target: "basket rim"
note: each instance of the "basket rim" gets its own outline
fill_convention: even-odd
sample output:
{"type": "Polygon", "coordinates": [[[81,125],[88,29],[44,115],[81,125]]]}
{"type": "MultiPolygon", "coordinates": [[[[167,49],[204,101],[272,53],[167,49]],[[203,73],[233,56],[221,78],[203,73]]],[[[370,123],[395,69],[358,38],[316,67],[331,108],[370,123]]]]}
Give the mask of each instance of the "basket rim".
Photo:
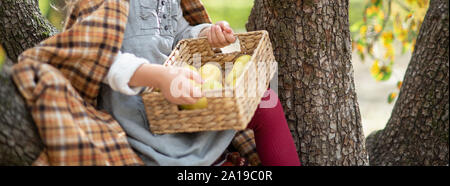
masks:
{"type": "MultiPolygon", "coordinates": [[[[242,36],[258,34],[262,34],[264,36],[262,37],[267,36],[269,35],[267,30],[255,30],[257,31],[252,31],[240,33],[235,33],[234,36],[239,37],[237,36],[242,36]]],[[[178,42],[177,47],[174,48],[176,48],[181,44],[187,42],[195,40],[207,40],[207,38],[205,35],[204,37],[200,37],[194,38],[183,39],[178,42]]]]}

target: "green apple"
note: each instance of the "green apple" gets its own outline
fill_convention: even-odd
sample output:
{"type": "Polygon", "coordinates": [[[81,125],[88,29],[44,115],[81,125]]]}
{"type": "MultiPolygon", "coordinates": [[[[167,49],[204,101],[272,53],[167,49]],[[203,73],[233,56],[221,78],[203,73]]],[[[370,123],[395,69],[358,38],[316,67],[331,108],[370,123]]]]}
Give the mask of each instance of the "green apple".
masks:
{"type": "Polygon", "coordinates": [[[221,81],[222,77],[222,73],[221,69],[217,66],[213,64],[205,64],[199,69],[202,79],[206,81],[209,80],[221,81]]]}
{"type": "Polygon", "coordinates": [[[232,69],[226,77],[225,82],[229,85],[234,86],[236,82],[236,80],[243,72],[245,67],[250,60],[252,56],[248,55],[243,55],[236,59],[232,69]]]}

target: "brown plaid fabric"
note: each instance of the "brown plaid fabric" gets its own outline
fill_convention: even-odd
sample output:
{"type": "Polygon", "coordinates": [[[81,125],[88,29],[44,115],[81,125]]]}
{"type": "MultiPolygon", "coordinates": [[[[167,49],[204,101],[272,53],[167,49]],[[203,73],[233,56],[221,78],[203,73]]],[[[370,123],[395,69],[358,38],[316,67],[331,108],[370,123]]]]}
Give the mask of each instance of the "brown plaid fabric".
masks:
{"type": "Polygon", "coordinates": [[[24,61],[14,66],[14,80],[19,87],[28,104],[42,140],[46,147],[45,151],[35,164],[46,165],[44,160],[48,160],[48,165],[138,165],[142,164],[141,160],[136,155],[128,144],[125,133],[117,122],[108,114],[98,111],[84,100],[60,72],[51,65],[34,61],[24,61]]]}
{"type": "Polygon", "coordinates": [[[207,12],[202,3],[200,0],[181,0],[181,5],[183,12],[184,17],[190,24],[191,25],[195,25],[203,23],[211,23],[210,17],[208,16],[207,12]]]}
{"type": "MultiPolygon", "coordinates": [[[[110,115],[95,109],[96,101],[102,81],[106,75],[110,66],[121,46],[128,14],[129,0],[80,0],[68,17],[64,31],[42,42],[35,47],[27,50],[19,57],[19,63],[13,67],[13,79],[28,105],[41,137],[45,145],[45,149],[33,165],[142,165],[142,161],[133,151],[127,142],[125,133],[117,122],[110,115]]],[[[192,25],[211,22],[200,0],[182,0],[182,6],[185,17],[192,25]]],[[[257,157],[252,132],[248,130],[238,134],[232,143],[244,157],[250,160],[257,157]]]]}
{"type": "Polygon", "coordinates": [[[254,139],[255,139],[254,135],[253,130],[247,129],[248,130],[238,131],[232,142],[232,147],[234,147],[240,154],[243,157],[248,161],[250,165],[255,166],[261,165],[261,163],[258,155],[256,151],[256,145],[254,139]]]}

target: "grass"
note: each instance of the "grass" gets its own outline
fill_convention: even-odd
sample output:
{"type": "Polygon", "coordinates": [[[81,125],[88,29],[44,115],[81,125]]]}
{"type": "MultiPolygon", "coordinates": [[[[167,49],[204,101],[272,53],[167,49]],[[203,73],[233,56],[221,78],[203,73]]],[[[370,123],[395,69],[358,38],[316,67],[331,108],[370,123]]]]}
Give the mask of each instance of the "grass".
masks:
{"type": "Polygon", "coordinates": [[[230,25],[235,31],[240,32],[245,31],[245,25],[247,21],[253,6],[253,0],[202,0],[213,22],[221,21],[224,20],[230,23],[230,25]]]}
{"type": "MultiPolygon", "coordinates": [[[[210,16],[214,23],[215,22],[225,20],[229,22],[232,28],[237,31],[245,31],[245,25],[247,21],[253,6],[253,0],[202,0],[202,1],[210,16]]],[[[349,11],[349,17],[350,25],[357,22],[362,20],[363,16],[363,10],[366,0],[350,0],[349,11]]]]}
{"type": "Polygon", "coordinates": [[[363,10],[366,3],[366,0],[350,0],[349,11],[349,21],[350,25],[352,25],[357,22],[360,21],[362,21],[363,17],[363,10]]]}

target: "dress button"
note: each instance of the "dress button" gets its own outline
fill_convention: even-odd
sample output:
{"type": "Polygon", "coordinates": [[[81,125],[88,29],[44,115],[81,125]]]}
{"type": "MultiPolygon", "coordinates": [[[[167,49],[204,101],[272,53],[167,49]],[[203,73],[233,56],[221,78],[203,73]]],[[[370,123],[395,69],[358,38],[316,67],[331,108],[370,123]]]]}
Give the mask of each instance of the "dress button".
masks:
{"type": "Polygon", "coordinates": [[[164,5],[165,5],[165,1],[162,1],[161,4],[164,5]]]}
{"type": "Polygon", "coordinates": [[[165,14],[163,14],[163,18],[166,19],[167,17],[167,15],[165,14]]]}
{"type": "Polygon", "coordinates": [[[166,30],[168,30],[169,29],[167,25],[163,28],[166,30]]]}

